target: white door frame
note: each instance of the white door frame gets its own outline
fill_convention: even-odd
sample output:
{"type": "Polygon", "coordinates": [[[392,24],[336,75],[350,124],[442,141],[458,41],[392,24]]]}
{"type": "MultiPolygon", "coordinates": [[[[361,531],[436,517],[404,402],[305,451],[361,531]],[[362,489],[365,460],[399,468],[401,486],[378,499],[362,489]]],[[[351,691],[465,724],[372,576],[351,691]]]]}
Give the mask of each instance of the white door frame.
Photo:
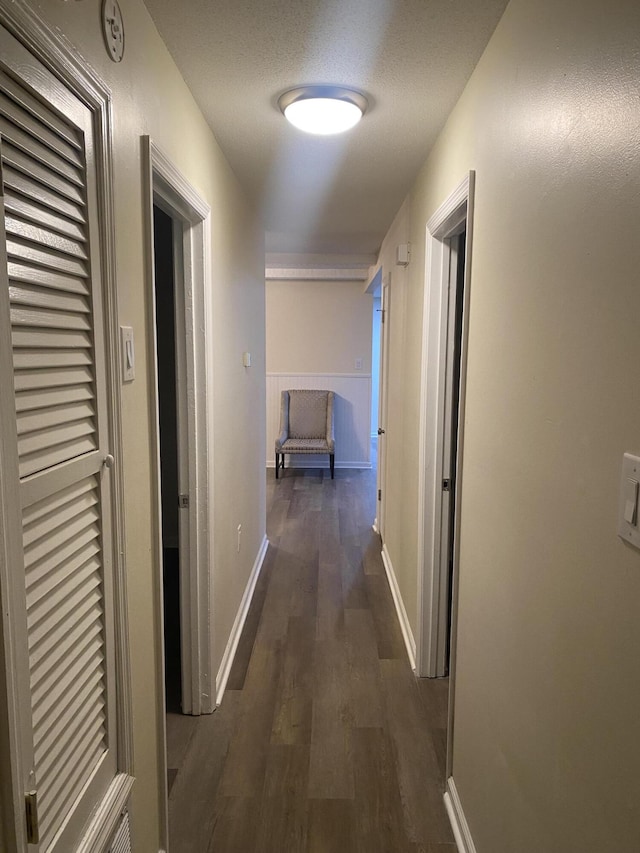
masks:
{"type": "Polygon", "coordinates": [[[453,606],[451,626],[450,673],[453,684],[455,633],[455,601],[459,550],[460,496],[467,344],[468,309],[475,173],[470,172],[433,215],[426,224],[425,291],[423,322],[422,371],[420,417],[418,557],[418,613],[417,675],[424,677],[437,677],[445,674],[448,619],[448,547],[443,541],[443,514],[447,509],[447,502],[443,498],[443,473],[445,434],[448,420],[445,401],[447,357],[447,332],[449,325],[449,290],[450,274],[455,280],[456,270],[450,271],[450,238],[461,231],[461,226],[466,222],[466,252],[463,291],[463,319],[460,364],[460,390],[457,447],[457,487],[455,491],[453,573],[453,606]]]}
{"type": "Polygon", "coordinates": [[[388,423],[388,380],[390,325],[391,279],[391,273],[389,272],[382,276],[382,284],[380,289],[381,303],[380,350],[378,411],[378,427],[383,429],[384,433],[378,436],[377,449],[377,495],[381,497],[377,502],[377,514],[374,526],[384,544],[386,499],[386,469],[387,451],[386,447],[388,423]]]}
{"type": "Polygon", "coordinates": [[[209,403],[212,399],[211,372],[207,367],[207,335],[212,326],[210,296],[210,208],[150,137],[142,137],[145,157],[146,198],[148,306],[150,393],[153,413],[151,443],[155,461],[153,476],[154,500],[153,526],[155,581],[156,641],[159,691],[157,709],[160,742],[158,748],[161,779],[161,814],[168,839],[168,799],[166,765],[166,724],[164,658],[163,564],[159,415],[153,236],[153,207],[155,203],[183,228],[180,250],[176,259],[181,261],[176,287],[181,287],[179,311],[176,315],[176,336],[184,350],[184,363],[180,365],[186,389],[186,409],[181,418],[186,421],[186,450],[188,510],[179,510],[186,515],[180,522],[180,536],[187,539],[188,570],[180,573],[180,596],[182,676],[182,704],[184,713],[198,715],[215,711],[215,693],[212,679],[213,633],[211,603],[213,570],[210,520],[212,511],[212,462],[209,452],[209,403]]]}

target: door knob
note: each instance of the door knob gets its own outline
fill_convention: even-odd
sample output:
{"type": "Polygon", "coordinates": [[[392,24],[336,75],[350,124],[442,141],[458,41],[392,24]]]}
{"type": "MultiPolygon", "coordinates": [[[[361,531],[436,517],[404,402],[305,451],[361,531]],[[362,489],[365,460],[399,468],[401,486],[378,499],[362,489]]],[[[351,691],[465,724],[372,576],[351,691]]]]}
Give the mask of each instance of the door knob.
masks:
{"type": "Polygon", "coordinates": [[[379,427],[378,428],[377,433],[378,435],[382,435],[385,434],[385,430],[383,428],[379,427]]]}

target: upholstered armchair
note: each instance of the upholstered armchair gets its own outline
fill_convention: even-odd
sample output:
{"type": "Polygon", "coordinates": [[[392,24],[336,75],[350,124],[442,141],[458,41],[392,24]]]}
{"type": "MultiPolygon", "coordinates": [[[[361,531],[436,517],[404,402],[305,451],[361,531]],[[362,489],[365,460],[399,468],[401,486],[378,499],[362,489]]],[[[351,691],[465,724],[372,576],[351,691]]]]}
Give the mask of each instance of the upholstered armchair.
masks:
{"type": "Polygon", "coordinates": [[[334,479],[334,461],[335,447],[333,414],[334,392],[323,390],[290,390],[281,392],[281,404],[280,434],[275,443],[275,475],[277,480],[280,466],[284,470],[284,454],[329,454],[331,478],[334,479]]]}

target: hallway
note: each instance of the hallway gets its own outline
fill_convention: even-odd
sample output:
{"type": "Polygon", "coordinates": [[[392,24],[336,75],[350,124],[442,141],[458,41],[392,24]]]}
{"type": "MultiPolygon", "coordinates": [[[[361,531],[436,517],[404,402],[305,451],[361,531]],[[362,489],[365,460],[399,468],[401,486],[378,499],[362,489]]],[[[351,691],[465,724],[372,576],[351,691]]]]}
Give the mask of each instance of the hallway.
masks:
{"type": "Polygon", "coordinates": [[[375,470],[338,470],[332,482],[327,471],[288,469],[278,483],[268,471],[267,491],[269,551],[255,592],[222,705],[211,717],[170,716],[168,730],[168,765],[170,769],[170,837],[172,853],[267,853],[352,853],[453,853],[456,849],[442,799],[446,735],[447,681],[416,681],[411,672],[380,555],[380,541],[370,528],[375,512],[375,470]]]}

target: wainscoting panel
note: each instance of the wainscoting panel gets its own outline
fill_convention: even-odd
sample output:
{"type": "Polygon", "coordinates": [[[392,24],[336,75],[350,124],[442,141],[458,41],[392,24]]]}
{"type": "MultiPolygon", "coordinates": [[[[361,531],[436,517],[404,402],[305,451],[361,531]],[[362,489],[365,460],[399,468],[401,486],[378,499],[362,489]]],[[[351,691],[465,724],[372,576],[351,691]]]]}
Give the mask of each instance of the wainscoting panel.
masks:
{"type": "MultiPolygon", "coordinates": [[[[327,389],[335,392],[334,421],[336,445],[335,466],[343,468],[370,468],[371,374],[294,374],[268,373],[266,377],[267,419],[267,441],[266,458],[268,467],[275,467],[275,441],[279,431],[281,391],[295,389],[327,389]]],[[[286,457],[286,464],[296,467],[328,467],[328,455],[293,455],[286,457]]]]}

